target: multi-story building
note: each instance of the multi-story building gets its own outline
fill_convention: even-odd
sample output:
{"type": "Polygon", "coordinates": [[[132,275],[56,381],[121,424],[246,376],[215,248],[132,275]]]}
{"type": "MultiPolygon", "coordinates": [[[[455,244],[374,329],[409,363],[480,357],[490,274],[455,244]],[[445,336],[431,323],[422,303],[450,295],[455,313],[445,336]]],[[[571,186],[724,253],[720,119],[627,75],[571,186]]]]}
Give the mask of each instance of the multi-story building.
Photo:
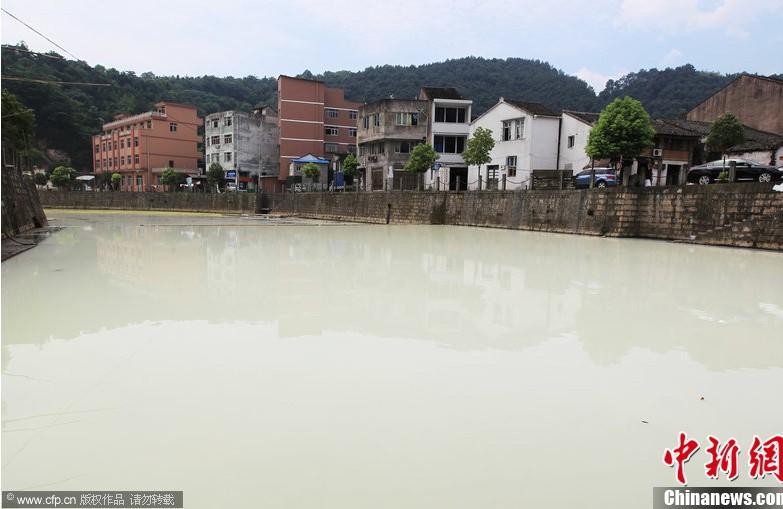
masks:
{"type": "Polygon", "coordinates": [[[394,185],[394,176],[396,172],[398,183],[410,154],[414,146],[427,140],[428,134],[429,102],[424,100],[383,99],[360,107],[359,111],[360,123],[358,138],[359,179],[365,190],[383,190],[385,186],[394,185]]]}
{"type": "Polygon", "coordinates": [[[586,153],[586,149],[589,133],[593,125],[598,121],[599,113],[564,110],[562,114],[562,120],[560,130],[559,153],[559,169],[572,170],[575,174],[591,165],[591,159],[586,153]]]}
{"type": "Polygon", "coordinates": [[[366,190],[379,190],[392,187],[397,188],[404,174],[404,167],[414,146],[419,143],[429,143],[440,156],[435,168],[425,174],[422,182],[427,188],[440,183],[441,189],[455,189],[458,181],[463,189],[467,183],[468,170],[461,156],[469,133],[472,101],[465,99],[453,88],[422,87],[417,100],[384,99],[360,107],[360,125],[358,134],[360,178],[366,190]]]}
{"type": "Polygon", "coordinates": [[[479,127],[491,130],[495,145],[490,153],[491,161],[482,167],[471,166],[469,174],[470,188],[475,189],[481,185],[481,189],[497,189],[505,177],[507,189],[529,188],[532,170],[545,169],[555,169],[557,165],[557,153],[560,119],[560,115],[539,103],[513,100],[501,98],[498,102],[471,123],[471,136],[479,127]]]}
{"type": "Polygon", "coordinates": [[[356,153],[356,138],[359,103],[346,100],[342,89],[330,88],[320,81],[280,76],[278,82],[279,146],[280,144],[279,177],[281,181],[300,176],[298,165],[292,161],[310,155],[330,161],[329,168],[324,166],[320,182],[326,182],[329,170],[340,169],[342,160],[350,153],[356,153]]]}
{"type": "MultiPolygon", "coordinates": [[[[259,107],[252,112],[228,111],[210,114],[205,119],[205,163],[207,168],[214,163],[220,163],[225,173],[226,181],[240,189],[255,190],[265,182],[277,179],[279,166],[279,148],[278,143],[279,133],[277,113],[271,107],[259,107]]],[[[275,188],[274,182],[270,182],[267,191],[275,188]]]]}
{"type": "Polygon", "coordinates": [[[466,142],[470,132],[470,124],[472,116],[472,100],[463,98],[455,88],[447,87],[422,87],[418,99],[429,101],[428,141],[440,156],[436,165],[439,169],[428,172],[425,177],[428,184],[432,185],[436,182],[440,182],[443,189],[447,184],[449,189],[456,190],[458,182],[461,189],[465,189],[468,182],[468,169],[462,157],[466,142]]]}
{"type": "Polygon", "coordinates": [[[729,112],[737,116],[741,123],[756,130],[783,135],[783,81],[775,78],[746,74],[742,74],[696,106],[687,113],[687,120],[713,122],[722,115],[729,112]]]}
{"type": "Polygon", "coordinates": [[[92,136],[94,173],[117,173],[122,176],[121,189],[134,191],[155,190],[161,189],[160,176],[163,171],[169,168],[186,175],[198,175],[201,158],[200,144],[202,140],[200,129],[203,124],[195,106],[186,105],[163,101],[155,104],[155,110],[131,116],[117,115],[114,120],[103,125],[103,133],[92,136]]]}

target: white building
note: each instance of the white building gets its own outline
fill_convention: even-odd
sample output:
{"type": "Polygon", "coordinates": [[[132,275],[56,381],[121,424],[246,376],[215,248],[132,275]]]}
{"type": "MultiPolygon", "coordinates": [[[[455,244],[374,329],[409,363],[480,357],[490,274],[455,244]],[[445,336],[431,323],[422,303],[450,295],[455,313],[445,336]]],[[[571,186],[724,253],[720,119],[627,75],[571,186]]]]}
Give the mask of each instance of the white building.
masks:
{"type": "MultiPolygon", "coordinates": [[[[530,188],[531,170],[544,169],[555,169],[557,165],[557,152],[560,116],[540,103],[526,102],[505,99],[501,97],[500,101],[471,123],[470,129],[471,137],[478,127],[491,130],[496,145],[491,152],[491,162],[481,167],[482,189],[493,189],[500,188],[504,175],[506,179],[506,189],[530,188]]],[[[468,180],[470,189],[478,189],[479,166],[470,166],[468,180]]]]}
{"type": "Polygon", "coordinates": [[[440,156],[437,162],[439,169],[426,172],[424,184],[429,187],[435,185],[439,181],[442,190],[449,189],[456,190],[457,180],[464,190],[468,177],[468,169],[462,157],[464,149],[471,127],[472,100],[464,99],[455,88],[422,87],[418,100],[430,101],[427,141],[440,156]]]}
{"type": "Polygon", "coordinates": [[[587,167],[590,167],[590,158],[586,153],[586,147],[589,133],[592,127],[598,119],[600,113],[582,112],[564,110],[562,116],[561,131],[559,153],[559,169],[572,170],[575,174],[587,167]]]}
{"type": "Polygon", "coordinates": [[[226,111],[207,115],[205,119],[205,165],[207,170],[212,163],[219,163],[223,168],[227,182],[233,182],[237,188],[255,190],[261,178],[277,178],[279,161],[279,147],[278,143],[279,131],[276,112],[272,108],[262,107],[251,113],[239,111],[226,111]]]}

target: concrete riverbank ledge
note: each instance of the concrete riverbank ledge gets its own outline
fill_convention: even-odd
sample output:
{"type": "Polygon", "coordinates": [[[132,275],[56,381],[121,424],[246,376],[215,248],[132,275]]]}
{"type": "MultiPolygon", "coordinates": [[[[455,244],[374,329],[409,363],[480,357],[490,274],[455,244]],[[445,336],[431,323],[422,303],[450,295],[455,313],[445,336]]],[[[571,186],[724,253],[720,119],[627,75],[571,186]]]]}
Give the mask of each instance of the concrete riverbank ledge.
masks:
{"type": "Polygon", "coordinates": [[[253,193],[219,193],[159,192],[68,192],[52,190],[39,191],[40,200],[44,208],[102,209],[109,210],[133,210],[222,213],[230,214],[255,214],[257,207],[257,196],[253,193]]]}
{"type": "Polygon", "coordinates": [[[773,191],[772,184],[749,183],[652,188],[536,191],[424,192],[407,191],[348,193],[290,193],[268,194],[226,193],[222,194],[168,193],[79,193],[41,192],[41,201],[44,207],[99,209],[155,210],[248,213],[264,210],[277,214],[319,219],[380,223],[429,224],[474,226],[606,236],[647,238],[715,245],[783,250],[783,193],[773,191]]]}

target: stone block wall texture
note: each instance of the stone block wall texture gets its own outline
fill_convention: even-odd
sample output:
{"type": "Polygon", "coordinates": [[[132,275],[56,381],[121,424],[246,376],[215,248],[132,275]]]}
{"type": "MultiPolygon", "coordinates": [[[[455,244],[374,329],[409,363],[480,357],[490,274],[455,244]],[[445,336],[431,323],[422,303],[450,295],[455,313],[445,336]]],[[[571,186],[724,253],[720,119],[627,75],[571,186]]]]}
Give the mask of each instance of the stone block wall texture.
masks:
{"type": "Polygon", "coordinates": [[[156,192],[69,192],[51,190],[39,192],[43,207],[52,208],[100,209],[196,212],[205,212],[235,214],[254,214],[257,210],[255,193],[219,193],[156,192]]]}
{"type": "Polygon", "coordinates": [[[391,223],[461,225],[623,237],[634,237],[681,241],[705,244],[783,250],[783,193],[773,191],[770,184],[724,184],[720,185],[631,189],[452,192],[300,193],[270,194],[262,198],[273,213],[310,218],[385,223],[388,214],[391,223]]]}
{"type": "Polygon", "coordinates": [[[31,178],[23,175],[12,167],[2,167],[2,236],[15,235],[31,229],[47,225],[47,220],[40,202],[37,189],[31,178]]]}
{"type": "Polygon", "coordinates": [[[454,192],[408,191],[344,193],[234,193],[212,194],[190,193],[74,192],[43,191],[39,194],[44,207],[207,212],[252,214],[263,208],[277,214],[319,219],[381,223],[406,224],[436,224],[490,227],[552,232],[660,239],[717,245],[783,250],[783,193],[773,191],[771,184],[744,184],[622,189],[454,192]]]}

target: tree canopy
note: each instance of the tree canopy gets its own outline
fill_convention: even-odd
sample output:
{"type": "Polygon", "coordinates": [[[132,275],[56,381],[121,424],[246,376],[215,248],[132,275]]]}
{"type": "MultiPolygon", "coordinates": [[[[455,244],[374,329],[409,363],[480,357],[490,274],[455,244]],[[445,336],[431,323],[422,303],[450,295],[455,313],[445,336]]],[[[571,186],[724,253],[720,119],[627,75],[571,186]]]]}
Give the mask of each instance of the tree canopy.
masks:
{"type": "Polygon", "coordinates": [[[726,113],[717,119],[711,126],[706,142],[708,150],[724,154],[729,147],[740,144],[744,142],[744,130],[742,125],[736,116],[730,113],[726,113]]]}
{"type": "Polygon", "coordinates": [[[417,173],[422,173],[432,168],[435,163],[440,156],[436,153],[431,145],[422,143],[415,146],[411,153],[409,158],[405,165],[404,169],[407,171],[417,173]]]}
{"type": "Polygon", "coordinates": [[[629,97],[615,99],[601,112],[598,120],[589,133],[586,149],[587,154],[594,158],[633,158],[639,155],[641,151],[652,146],[655,133],[649,116],[639,101],[629,97]]]}
{"type": "Polygon", "coordinates": [[[490,152],[495,147],[495,142],[492,136],[492,131],[479,126],[474,132],[473,136],[468,139],[464,150],[462,156],[466,164],[479,166],[491,162],[490,152]]]}

